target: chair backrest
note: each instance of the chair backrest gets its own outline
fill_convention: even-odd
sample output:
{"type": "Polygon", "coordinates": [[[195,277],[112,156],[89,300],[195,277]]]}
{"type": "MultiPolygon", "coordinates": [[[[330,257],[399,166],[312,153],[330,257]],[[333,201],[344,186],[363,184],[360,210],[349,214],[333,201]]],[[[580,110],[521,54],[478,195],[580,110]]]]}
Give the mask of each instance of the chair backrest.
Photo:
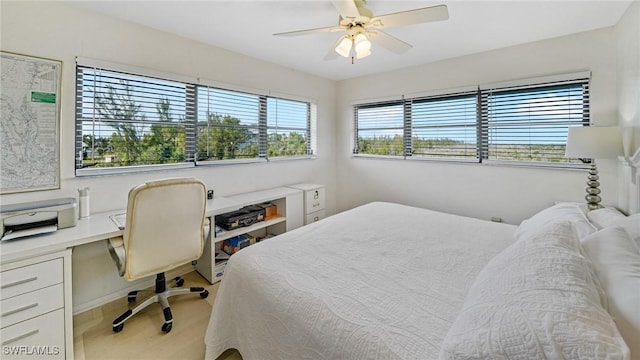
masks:
{"type": "Polygon", "coordinates": [[[205,235],[206,186],[202,181],[192,178],[173,178],[147,182],[134,188],[129,192],[125,227],[123,236],[126,258],[125,277],[128,281],[170,270],[200,257],[204,249],[205,235]]]}

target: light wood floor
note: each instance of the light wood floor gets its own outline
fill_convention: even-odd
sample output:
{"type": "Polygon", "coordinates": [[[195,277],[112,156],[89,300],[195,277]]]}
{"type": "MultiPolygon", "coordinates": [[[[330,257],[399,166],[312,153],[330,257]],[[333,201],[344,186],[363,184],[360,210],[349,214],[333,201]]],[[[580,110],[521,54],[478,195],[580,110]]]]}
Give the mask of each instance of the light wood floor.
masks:
{"type": "MultiPolygon", "coordinates": [[[[185,286],[204,286],[211,294],[204,300],[197,295],[180,295],[169,299],[174,319],[172,330],[165,334],[161,330],[164,319],[160,305],[153,304],[126,322],[123,330],[117,334],[112,331],[112,321],[136,303],[129,304],[124,293],[123,298],[74,316],[74,356],[76,360],[151,359],[204,359],[205,352],[204,337],[212,307],[218,288],[219,282],[211,285],[195,271],[184,275],[185,286]]],[[[235,350],[227,350],[217,360],[242,360],[240,354],[235,350]]],[[[138,303],[153,293],[153,288],[138,293],[138,303]]]]}

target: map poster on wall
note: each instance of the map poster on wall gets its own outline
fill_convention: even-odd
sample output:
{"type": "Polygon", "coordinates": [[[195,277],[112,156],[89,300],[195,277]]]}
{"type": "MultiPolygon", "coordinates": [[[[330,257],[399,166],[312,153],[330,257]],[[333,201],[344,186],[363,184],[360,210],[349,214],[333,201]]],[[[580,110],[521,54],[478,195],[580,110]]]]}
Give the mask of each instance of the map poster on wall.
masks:
{"type": "Polygon", "coordinates": [[[0,68],[1,75],[0,82],[0,193],[10,193],[60,188],[59,129],[62,61],[58,61],[4,52],[0,52],[1,57],[0,68]]]}

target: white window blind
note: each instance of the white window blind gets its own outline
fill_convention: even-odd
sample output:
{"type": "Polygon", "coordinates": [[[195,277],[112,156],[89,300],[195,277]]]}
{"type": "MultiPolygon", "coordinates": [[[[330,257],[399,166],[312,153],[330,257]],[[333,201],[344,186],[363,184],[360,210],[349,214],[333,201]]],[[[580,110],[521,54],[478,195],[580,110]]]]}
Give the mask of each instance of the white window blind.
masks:
{"type": "Polygon", "coordinates": [[[160,167],[193,166],[199,164],[240,161],[264,161],[268,157],[284,158],[311,155],[311,103],[307,102],[195,84],[193,80],[174,75],[167,76],[173,80],[154,76],[158,73],[114,63],[116,71],[100,68],[108,63],[95,60],[77,59],[76,76],[76,175],[85,175],[138,171],[160,167]],[[147,75],[134,74],[133,71],[139,71],[147,75]]]}
{"type": "Polygon", "coordinates": [[[478,157],[477,146],[477,92],[470,93],[411,100],[411,127],[412,149],[411,153],[413,157],[471,159],[476,162],[478,157]]]}
{"type": "Polygon", "coordinates": [[[88,168],[104,168],[130,166],[185,163],[193,161],[194,153],[193,144],[186,141],[188,135],[193,133],[194,121],[189,102],[192,98],[193,87],[179,82],[89,67],[77,66],[76,78],[76,167],[80,172],[88,168]]]}
{"type": "Polygon", "coordinates": [[[481,94],[482,109],[481,118],[483,132],[482,151],[483,160],[518,161],[540,163],[582,163],[577,159],[564,158],[568,127],[589,125],[589,93],[588,78],[573,81],[551,84],[542,84],[534,86],[511,89],[484,89],[481,94]]]}
{"type": "Polygon", "coordinates": [[[273,157],[309,155],[312,154],[310,138],[310,108],[309,103],[278,98],[268,97],[266,100],[267,112],[266,119],[267,141],[267,157],[273,157]]]}
{"type": "Polygon", "coordinates": [[[564,158],[567,136],[569,127],[590,125],[589,72],[576,73],[550,76],[531,80],[517,80],[488,86],[474,91],[466,89],[451,93],[359,104],[354,105],[354,154],[369,154],[393,157],[483,162],[498,162],[516,164],[537,164],[547,166],[566,166],[570,164],[583,164],[580,159],[564,158]]]}
{"type": "Polygon", "coordinates": [[[358,105],[355,106],[355,144],[354,153],[361,154],[395,156],[404,156],[405,152],[404,131],[405,127],[404,120],[404,103],[400,101],[358,105]]]}
{"type": "Polygon", "coordinates": [[[197,93],[197,122],[198,126],[197,161],[241,159],[258,158],[259,152],[260,96],[256,95],[227,90],[208,87],[198,86],[197,93]]]}

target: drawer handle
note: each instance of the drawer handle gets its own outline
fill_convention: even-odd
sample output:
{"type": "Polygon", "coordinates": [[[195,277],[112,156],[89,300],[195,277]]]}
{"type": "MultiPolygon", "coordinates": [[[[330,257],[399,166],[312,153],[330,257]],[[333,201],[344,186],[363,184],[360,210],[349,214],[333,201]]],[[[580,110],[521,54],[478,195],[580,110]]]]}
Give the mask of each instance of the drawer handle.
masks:
{"type": "Polygon", "coordinates": [[[0,289],[5,289],[14,286],[26,283],[37,280],[39,278],[36,276],[33,277],[20,280],[10,283],[6,284],[2,284],[0,287],[0,289]]]}
{"type": "Polygon", "coordinates": [[[17,308],[6,312],[1,315],[3,317],[7,316],[23,311],[39,306],[38,302],[34,303],[17,308]]]}
{"type": "Polygon", "coordinates": [[[38,333],[40,329],[36,329],[31,331],[7,340],[2,342],[2,344],[3,346],[16,341],[24,338],[29,337],[38,333]]]}

